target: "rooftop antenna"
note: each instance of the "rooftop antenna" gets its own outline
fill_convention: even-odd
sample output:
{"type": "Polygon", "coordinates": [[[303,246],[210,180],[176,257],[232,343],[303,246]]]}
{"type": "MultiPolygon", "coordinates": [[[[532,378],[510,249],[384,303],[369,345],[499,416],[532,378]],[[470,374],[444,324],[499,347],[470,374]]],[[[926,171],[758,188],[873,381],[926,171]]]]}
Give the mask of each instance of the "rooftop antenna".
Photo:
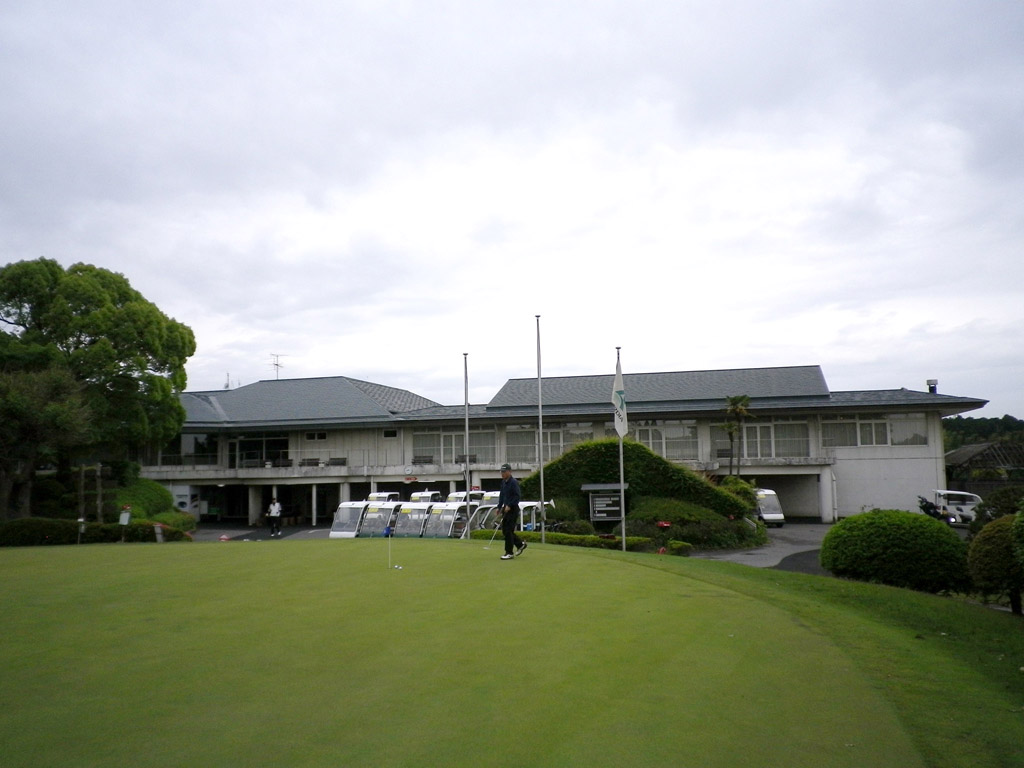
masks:
{"type": "Polygon", "coordinates": [[[227,371],[226,378],[223,388],[225,390],[229,390],[230,388],[230,373],[228,372],[227,371]]]}
{"type": "Polygon", "coordinates": [[[271,357],[273,358],[271,365],[275,370],[275,379],[279,379],[279,372],[283,365],[280,361],[280,357],[287,356],[285,355],[271,353],[271,357]]]}

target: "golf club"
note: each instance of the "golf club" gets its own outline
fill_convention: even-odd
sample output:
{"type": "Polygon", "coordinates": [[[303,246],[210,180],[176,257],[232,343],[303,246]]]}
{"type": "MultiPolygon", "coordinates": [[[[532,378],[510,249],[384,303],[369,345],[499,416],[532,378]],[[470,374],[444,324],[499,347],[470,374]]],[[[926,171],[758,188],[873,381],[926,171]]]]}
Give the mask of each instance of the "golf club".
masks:
{"type": "Polygon", "coordinates": [[[490,546],[494,539],[499,529],[498,520],[495,520],[495,526],[494,531],[490,540],[487,546],[483,549],[490,549],[490,546]]]}

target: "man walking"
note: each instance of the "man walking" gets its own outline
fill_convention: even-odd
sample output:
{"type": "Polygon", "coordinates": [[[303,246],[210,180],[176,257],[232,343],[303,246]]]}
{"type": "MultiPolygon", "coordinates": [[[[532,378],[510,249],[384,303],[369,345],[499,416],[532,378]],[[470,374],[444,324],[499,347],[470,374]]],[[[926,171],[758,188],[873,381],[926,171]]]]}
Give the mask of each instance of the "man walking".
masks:
{"type": "Polygon", "coordinates": [[[268,509],[268,515],[270,527],[270,537],[276,536],[280,537],[281,533],[281,516],[282,508],[276,497],[274,497],[268,509]]]}
{"type": "Polygon", "coordinates": [[[515,530],[520,511],[519,505],[521,499],[518,481],[512,476],[510,464],[506,463],[501,466],[502,481],[498,501],[498,508],[502,515],[501,524],[505,545],[505,552],[500,559],[508,560],[523,553],[527,546],[526,542],[517,535],[515,530]]]}

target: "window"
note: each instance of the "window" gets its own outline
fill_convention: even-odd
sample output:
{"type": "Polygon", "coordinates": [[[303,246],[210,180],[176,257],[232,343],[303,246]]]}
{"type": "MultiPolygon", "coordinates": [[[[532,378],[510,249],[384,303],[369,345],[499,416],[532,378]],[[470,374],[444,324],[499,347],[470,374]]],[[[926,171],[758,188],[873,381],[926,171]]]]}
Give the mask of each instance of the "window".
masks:
{"type": "Polygon", "coordinates": [[[506,453],[508,462],[535,463],[537,454],[536,437],[536,429],[524,426],[509,426],[506,430],[506,453]]]}
{"type": "Polygon", "coordinates": [[[822,422],[822,441],[824,447],[854,447],[858,445],[857,430],[857,417],[853,415],[841,415],[822,422]]]}
{"type": "Polygon", "coordinates": [[[893,414],[889,416],[890,423],[891,441],[893,446],[918,445],[927,445],[927,421],[924,413],[909,413],[907,414],[893,414]]]}
{"type": "Polygon", "coordinates": [[[865,421],[859,422],[859,441],[861,446],[877,446],[888,445],[888,431],[886,421],[865,421]]]}
{"type": "Polygon", "coordinates": [[[442,435],[442,463],[463,463],[457,460],[458,457],[462,457],[465,453],[464,447],[465,441],[465,431],[456,433],[446,433],[442,435]]]}
{"type": "Polygon", "coordinates": [[[810,457],[810,446],[809,431],[807,423],[802,421],[782,422],[777,421],[774,425],[774,454],[776,458],[810,457]]]}
{"type": "Polygon", "coordinates": [[[664,425],[664,458],[671,460],[696,460],[698,456],[698,447],[697,428],[695,422],[677,421],[666,421],[664,425]]]}
{"type": "Polygon", "coordinates": [[[580,443],[592,440],[594,436],[593,427],[593,423],[569,423],[564,426],[563,433],[563,450],[568,451],[580,443]]]}
{"type": "Polygon", "coordinates": [[[927,419],[924,413],[882,415],[866,414],[832,416],[822,420],[822,441],[824,447],[884,446],[927,445],[927,419]]]}
{"type": "Polygon", "coordinates": [[[696,459],[698,455],[696,426],[694,422],[655,420],[657,421],[639,421],[635,427],[636,439],[658,455],[670,460],[696,459]]]}
{"type": "Polygon", "coordinates": [[[747,458],[771,458],[773,454],[772,449],[772,431],[770,425],[746,425],[744,431],[744,438],[743,455],[747,458]]]}
{"type": "Polygon", "coordinates": [[[441,452],[441,436],[440,432],[414,432],[413,437],[413,462],[417,463],[432,464],[440,460],[441,452]]]}
{"type": "Polygon", "coordinates": [[[810,456],[809,430],[806,421],[777,417],[769,424],[745,424],[745,432],[744,457],[749,458],[797,458],[810,456]]]}
{"type": "Polygon", "coordinates": [[[306,432],[305,435],[305,441],[323,441],[327,439],[327,432],[306,432]]]}
{"type": "Polygon", "coordinates": [[[382,434],[383,438],[388,439],[394,439],[398,437],[398,429],[384,429],[382,434]]]}

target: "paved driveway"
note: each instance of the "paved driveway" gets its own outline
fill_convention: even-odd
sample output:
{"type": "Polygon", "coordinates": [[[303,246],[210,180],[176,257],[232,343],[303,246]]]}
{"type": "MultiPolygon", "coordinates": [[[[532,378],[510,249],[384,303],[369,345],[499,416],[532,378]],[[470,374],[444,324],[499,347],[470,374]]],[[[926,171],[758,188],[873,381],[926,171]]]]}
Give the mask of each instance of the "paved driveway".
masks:
{"type": "Polygon", "coordinates": [[[819,575],[831,575],[819,566],[818,555],[822,541],[832,525],[815,521],[797,522],[790,520],[781,528],[768,528],[769,544],[755,549],[717,551],[696,553],[692,557],[713,560],[723,560],[763,568],[775,568],[819,575]]]}

